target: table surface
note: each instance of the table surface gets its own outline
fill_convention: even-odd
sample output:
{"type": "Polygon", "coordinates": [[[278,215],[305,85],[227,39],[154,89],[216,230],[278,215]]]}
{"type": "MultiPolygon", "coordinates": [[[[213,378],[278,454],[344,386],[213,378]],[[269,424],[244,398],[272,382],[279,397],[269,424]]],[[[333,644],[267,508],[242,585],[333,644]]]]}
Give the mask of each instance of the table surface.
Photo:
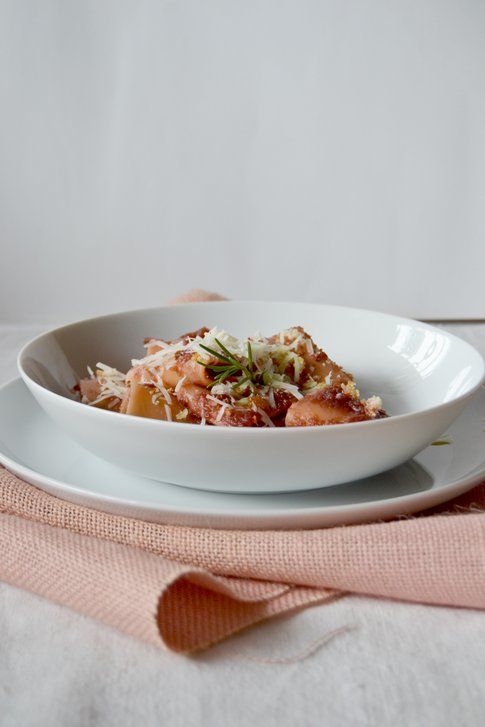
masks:
{"type": "MultiPolygon", "coordinates": [[[[0,724],[4,727],[84,727],[88,725],[168,725],[225,727],[303,725],[371,726],[422,725],[428,727],[458,725],[462,727],[482,725],[485,706],[485,613],[470,610],[425,606],[351,596],[308,610],[290,618],[282,618],[257,627],[231,639],[200,656],[189,658],[173,655],[130,638],[92,620],[0,582],[0,724]],[[309,657],[292,664],[264,664],[251,660],[293,656],[330,630],[346,625],[350,628],[309,657]]],[[[0,384],[16,375],[15,360],[19,346],[43,329],[43,325],[0,325],[0,384]]],[[[485,323],[442,325],[485,352],[485,323]]]]}

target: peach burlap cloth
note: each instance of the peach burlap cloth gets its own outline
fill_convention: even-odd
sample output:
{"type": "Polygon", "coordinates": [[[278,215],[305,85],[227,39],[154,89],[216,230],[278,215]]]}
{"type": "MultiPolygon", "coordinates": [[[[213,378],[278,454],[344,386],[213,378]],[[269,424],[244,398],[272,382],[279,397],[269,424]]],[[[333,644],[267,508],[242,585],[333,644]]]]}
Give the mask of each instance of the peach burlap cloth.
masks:
{"type": "MultiPolygon", "coordinates": [[[[201,650],[239,630],[278,614],[287,614],[349,592],[426,603],[485,609],[485,483],[453,502],[410,519],[317,530],[297,531],[227,531],[156,524],[97,511],[55,498],[0,468],[0,579],[88,615],[140,639],[184,654],[201,650]]],[[[220,298],[199,290],[176,302],[220,298]]]]}

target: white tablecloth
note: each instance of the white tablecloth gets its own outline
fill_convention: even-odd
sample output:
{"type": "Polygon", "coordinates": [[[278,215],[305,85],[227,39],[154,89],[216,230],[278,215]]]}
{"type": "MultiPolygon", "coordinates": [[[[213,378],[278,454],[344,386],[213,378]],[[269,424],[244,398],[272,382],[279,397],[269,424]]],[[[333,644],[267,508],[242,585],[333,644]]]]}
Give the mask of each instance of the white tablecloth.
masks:
{"type": "MultiPolygon", "coordinates": [[[[5,584],[0,584],[0,726],[5,727],[80,727],[102,725],[157,727],[164,725],[224,727],[302,725],[334,725],[338,727],[416,725],[426,727],[458,725],[462,727],[483,725],[485,709],[485,613],[467,610],[406,604],[353,596],[254,628],[195,658],[175,656],[133,640],[94,621],[5,584]],[[288,665],[271,665],[252,662],[245,657],[272,658],[292,656],[329,630],[348,624],[350,628],[307,659],[288,665]]],[[[15,357],[19,346],[43,327],[2,325],[0,329],[0,382],[15,377],[15,357]]],[[[485,351],[485,324],[453,325],[449,328],[485,351]]]]}

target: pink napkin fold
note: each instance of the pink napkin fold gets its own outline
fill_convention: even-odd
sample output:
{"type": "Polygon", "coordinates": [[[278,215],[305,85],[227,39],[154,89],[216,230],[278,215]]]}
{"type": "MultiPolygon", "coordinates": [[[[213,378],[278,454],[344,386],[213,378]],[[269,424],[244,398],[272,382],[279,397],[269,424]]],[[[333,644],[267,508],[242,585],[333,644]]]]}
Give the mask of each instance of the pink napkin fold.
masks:
{"type": "MultiPolygon", "coordinates": [[[[0,467],[0,579],[87,614],[140,639],[186,654],[204,648],[247,626],[276,615],[292,612],[349,592],[428,603],[485,609],[485,483],[447,505],[411,518],[391,522],[304,531],[228,531],[161,525],[109,514],[60,500],[30,485],[0,467]]],[[[222,299],[219,295],[193,291],[175,302],[222,299]]]]}

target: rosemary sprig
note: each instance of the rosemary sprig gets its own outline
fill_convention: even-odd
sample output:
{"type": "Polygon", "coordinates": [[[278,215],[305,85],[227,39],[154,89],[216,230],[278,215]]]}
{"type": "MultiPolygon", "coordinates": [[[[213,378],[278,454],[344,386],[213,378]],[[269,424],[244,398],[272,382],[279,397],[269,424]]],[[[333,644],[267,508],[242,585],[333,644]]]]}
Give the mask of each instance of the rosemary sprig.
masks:
{"type": "Polygon", "coordinates": [[[223,343],[216,338],[215,341],[221,350],[219,351],[208,347],[203,344],[199,344],[200,347],[222,363],[207,363],[197,359],[198,363],[216,374],[213,384],[219,383],[223,383],[226,379],[243,374],[243,378],[234,384],[238,388],[246,384],[258,384],[260,376],[259,372],[255,369],[251,345],[249,339],[247,342],[247,365],[231,353],[223,343]]]}

